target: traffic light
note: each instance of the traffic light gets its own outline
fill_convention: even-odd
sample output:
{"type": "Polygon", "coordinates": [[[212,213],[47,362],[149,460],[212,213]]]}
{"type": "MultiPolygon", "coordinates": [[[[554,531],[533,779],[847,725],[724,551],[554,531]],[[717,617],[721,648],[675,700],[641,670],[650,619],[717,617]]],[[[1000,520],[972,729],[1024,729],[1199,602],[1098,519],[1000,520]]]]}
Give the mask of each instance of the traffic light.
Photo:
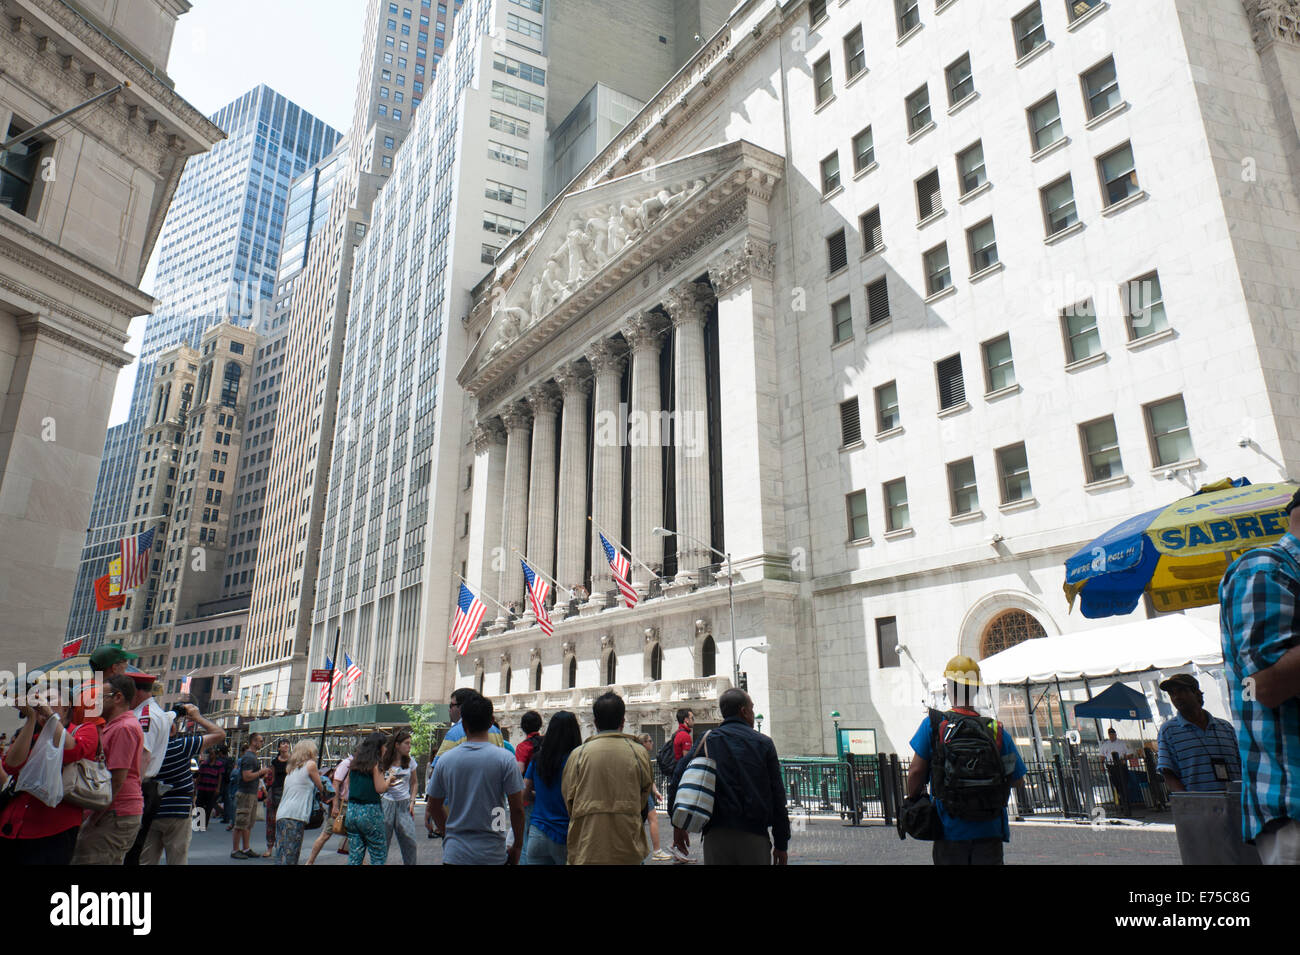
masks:
{"type": "Polygon", "coordinates": [[[739,688],[743,691],[748,692],[748,683],[747,672],[741,671],[739,677],[739,688]]]}

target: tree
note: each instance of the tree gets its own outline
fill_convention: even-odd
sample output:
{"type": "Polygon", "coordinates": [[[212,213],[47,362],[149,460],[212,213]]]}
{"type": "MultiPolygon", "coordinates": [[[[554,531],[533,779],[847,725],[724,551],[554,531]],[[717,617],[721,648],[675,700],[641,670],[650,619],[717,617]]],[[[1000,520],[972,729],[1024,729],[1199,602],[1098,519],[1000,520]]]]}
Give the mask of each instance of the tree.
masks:
{"type": "Polygon", "coordinates": [[[446,723],[437,719],[435,715],[437,704],[427,703],[414,706],[404,706],[403,708],[409,720],[412,737],[412,753],[418,761],[423,761],[431,752],[432,746],[440,731],[447,727],[446,723]]]}

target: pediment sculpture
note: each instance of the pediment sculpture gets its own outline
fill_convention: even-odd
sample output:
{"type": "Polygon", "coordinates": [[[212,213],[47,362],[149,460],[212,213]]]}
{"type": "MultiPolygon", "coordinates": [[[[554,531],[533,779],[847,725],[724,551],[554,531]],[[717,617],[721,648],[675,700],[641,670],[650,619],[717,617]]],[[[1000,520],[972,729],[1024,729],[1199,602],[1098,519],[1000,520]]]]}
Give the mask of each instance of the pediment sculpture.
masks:
{"type": "Polygon", "coordinates": [[[661,186],[653,191],[624,200],[608,202],[573,212],[561,225],[560,213],[546,230],[561,236],[553,252],[543,260],[540,270],[526,286],[526,295],[514,297],[516,304],[502,304],[494,309],[491,327],[496,329],[494,341],[481,360],[486,363],[502,352],[525,331],[560,304],[622,251],[637,241],[671,210],[683,204],[705,188],[707,180],[700,178],[675,186],[661,186]]]}

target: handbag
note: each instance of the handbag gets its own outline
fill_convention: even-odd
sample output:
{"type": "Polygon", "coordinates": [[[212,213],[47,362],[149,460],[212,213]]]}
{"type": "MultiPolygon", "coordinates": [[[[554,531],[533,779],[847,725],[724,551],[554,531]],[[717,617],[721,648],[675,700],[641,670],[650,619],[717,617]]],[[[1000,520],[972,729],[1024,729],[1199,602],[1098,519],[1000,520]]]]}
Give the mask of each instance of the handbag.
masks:
{"type": "Polygon", "coordinates": [[[113,800],[111,772],[105,766],[102,746],[100,742],[95,758],[84,758],[67,765],[63,770],[64,802],[79,808],[100,811],[109,808],[113,800]]]}
{"type": "Polygon", "coordinates": [[[325,810],[318,793],[313,793],[312,798],[312,807],[309,818],[304,827],[307,830],[314,830],[321,827],[323,823],[325,810]]]}
{"type": "Polygon", "coordinates": [[[711,819],[714,806],[717,776],[717,763],[707,755],[707,740],[710,730],[701,740],[698,755],[691,759],[677,788],[676,797],[671,816],[673,827],[693,833],[701,832],[711,819]]]}
{"type": "Polygon", "coordinates": [[[903,803],[901,814],[902,827],[905,833],[912,838],[921,841],[936,841],[944,839],[941,819],[931,797],[926,792],[919,795],[906,798],[903,803]]]}
{"type": "Polygon", "coordinates": [[[347,801],[343,800],[340,804],[340,812],[333,817],[332,833],[340,835],[347,833],[346,823],[347,801]]]}

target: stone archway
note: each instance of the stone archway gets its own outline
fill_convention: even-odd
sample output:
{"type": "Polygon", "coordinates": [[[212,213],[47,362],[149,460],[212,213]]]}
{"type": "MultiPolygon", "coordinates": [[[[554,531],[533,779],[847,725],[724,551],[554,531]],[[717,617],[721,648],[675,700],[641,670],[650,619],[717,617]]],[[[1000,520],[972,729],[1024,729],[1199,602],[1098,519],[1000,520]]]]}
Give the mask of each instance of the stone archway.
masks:
{"type": "Polygon", "coordinates": [[[1009,590],[991,593],[978,600],[967,612],[960,626],[958,647],[954,651],[978,661],[986,656],[986,638],[996,621],[1004,619],[998,634],[993,639],[1003,643],[1002,650],[1020,640],[1005,642],[1015,626],[1021,626],[1027,639],[1032,632],[1036,636],[1057,636],[1062,632],[1054,617],[1040,601],[1026,592],[1009,590]],[[1004,617],[1011,611],[1019,611],[1032,620],[1033,624],[1019,617],[1004,617]],[[1034,623],[1042,633],[1034,632],[1034,623]]]}
{"type": "Polygon", "coordinates": [[[979,639],[979,659],[984,659],[1027,640],[1045,637],[1046,632],[1041,623],[1030,613],[1017,607],[1002,612],[986,625],[979,639]]]}

